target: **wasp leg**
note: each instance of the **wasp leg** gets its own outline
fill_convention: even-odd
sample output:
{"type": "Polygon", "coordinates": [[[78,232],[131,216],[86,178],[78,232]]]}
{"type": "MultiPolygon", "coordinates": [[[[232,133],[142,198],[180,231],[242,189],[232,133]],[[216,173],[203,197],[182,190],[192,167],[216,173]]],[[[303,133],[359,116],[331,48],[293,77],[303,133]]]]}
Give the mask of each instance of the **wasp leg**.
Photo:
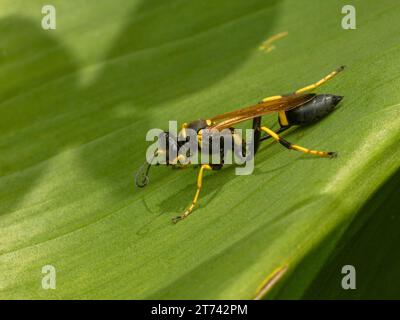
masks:
{"type": "Polygon", "coordinates": [[[232,150],[236,156],[243,160],[243,159],[247,159],[249,156],[253,156],[249,154],[249,150],[247,150],[247,145],[245,140],[240,135],[236,133],[232,133],[233,144],[232,145],[232,150]]]}
{"type": "Polygon", "coordinates": [[[323,151],[313,150],[294,144],[291,143],[281,137],[276,133],[272,130],[264,126],[260,129],[269,135],[274,139],[277,141],[287,149],[291,149],[309,154],[310,154],[316,155],[322,157],[327,157],[332,158],[337,156],[337,152],[327,152],[323,151]]]}
{"type": "Polygon", "coordinates": [[[206,164],[201,166],[199,172],[197,179],[197,190],[194,198],[190,206],[183,214],[172,219],[172,222],[175,223],[185,218],[189,215],[190,215],[194,208],[198,200],[202,186],[202,184],[203,174],[204,170],[212,170],[211,166],[206,164]]]}
{"type": "Polygon", "coordinates": [[[277,96],[273,96],[267,97],[261,100],[261,102],[265,102],[270,101],[282,99],[284,97],[281,95],[275,95],[277,96]]]}
{"type": "Polygon", "coordinates": [[[261,124],[261,117],[257,117],[253,119],[253,122],[252,127],[254,131],[254,138],[253,142],[254,148],[254,153],[256,153],[258,151],[259,145],[261,141],[261,132],[260,128],[261,124]]]}
{"type": "Polygon", "coordinates": [[[326,76],[320,80],[312,84],[297,90],[292,93],[284,95],[279,95],[267,97],[261,100],[264,102],[282,99],[284,96],[288,96],[296,94],[298,94],[313,90],[330,80],[339,73],[344,70],[345,66],[342,66],[330,73],[326,76]]]}
{"type": "Polygon", "coordinates": [[[344,66],[342,66],[330,73],[326,76],[317,82],[313,84],[307,86],[297,90],[293,93],[297,94],[313,90],[326,82],[330,80],[344,69],[344,66]]]}
{"type": "MultiPolygon", "coordinates": [[[[279,134],[291,128],[290,126],[284,126],[286,127],[281,127],[274,133],[279,134]]],[[[272,137],[270,135],[266,135],[262,137],[258,140],[261,142],[266,140],[272,137]]]]}

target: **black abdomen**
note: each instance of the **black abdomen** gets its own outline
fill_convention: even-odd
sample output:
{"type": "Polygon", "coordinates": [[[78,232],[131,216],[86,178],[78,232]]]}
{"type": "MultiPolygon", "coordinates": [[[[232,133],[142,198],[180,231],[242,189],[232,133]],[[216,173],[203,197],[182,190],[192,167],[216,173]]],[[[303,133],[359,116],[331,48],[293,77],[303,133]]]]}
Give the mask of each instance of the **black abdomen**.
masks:
{"type": "Polygon", "coordinates": [[[335,106],[341,101],[343,97],[327,94],[322,94],[320,95],[316,95],[312,100],[301,106],[295,109],[290,110],[286,112],[286,115],[289,125],[305,125],[310,124],[319,120],[334,110],[335,106]]]}

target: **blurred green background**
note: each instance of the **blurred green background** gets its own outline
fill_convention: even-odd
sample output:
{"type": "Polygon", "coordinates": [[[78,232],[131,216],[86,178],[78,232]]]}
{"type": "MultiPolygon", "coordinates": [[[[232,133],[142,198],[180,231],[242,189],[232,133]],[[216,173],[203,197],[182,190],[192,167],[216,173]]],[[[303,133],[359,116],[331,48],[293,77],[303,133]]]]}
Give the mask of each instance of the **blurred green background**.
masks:
{"type": "MultiPolygon", "coordinates": [[[[352,1],[357,13],[357,30],[344,30],[341,26],[342,8],[348,1],[178,0],[51,1],[57,11],[57,30],[41,29],[43,0],[0,0],[0,299],[85,299],[90,298],[151,299],[253,299],[262,282],[277,268],[286,266],[287,270],[265,298],[400,298],[400,283],[398,247],[399,206],[397,200],[399,186],[400,72],[400,3],[395,0],[373,1],[352,1]],[[311,148],[338,151],[339,157],[334,160],[316,158],[288,151],[272,141],[264,144],[257,155],[254,175],[237,176],[232,165],[219,172],[207,173],[198,207],[190,218],[176,225],[170,224],[170,219],[183,211],[195,193],[196,169],[174,170],[161,167],[153,170],[149,187],[140,190],[134,186],[134,173],[143,162],[147,146],[145,135],[150,128],[167,128],[169,119],[183,122],[206,117],[252,104],[267,96],[289,92],[318,80],[340,65],[348,66],[344,73],[316,91],[344,96],[341,107],[321,122],[310,127],[294,129],[284,134],[288,140],[311,148]],[[341,290],[341,267],[346,264],[355,265],[357,272],[357,290],[341,290]],[[57,270],[57,290],[42,290],[42,266],[52,264],[57,270]],[[276,49],[268,53],[257,49],[264,40],[285,30],[289,34],[275,43],[276,49]]],[[[268,117],[264,122],[276,128],[276,117],[268,117]]]]}

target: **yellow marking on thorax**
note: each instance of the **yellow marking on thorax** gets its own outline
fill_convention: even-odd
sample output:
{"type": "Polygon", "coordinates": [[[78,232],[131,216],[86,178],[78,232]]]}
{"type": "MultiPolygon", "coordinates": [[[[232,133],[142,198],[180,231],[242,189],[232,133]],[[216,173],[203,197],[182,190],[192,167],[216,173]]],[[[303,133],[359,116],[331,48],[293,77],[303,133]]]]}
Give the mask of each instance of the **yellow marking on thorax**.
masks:
{"type": "Polygon", "coordinates": [[[182,136],[184,139],[188,136],[187,135],[186,129],[188,128],[188,124],[187,123],[183,123],[182,126],[181,133],[182,131],[182,136]]]}
{"type": "Polygon", "coordinates": [[[197,138],[198,144],[200,147],[201,149],[202,145],[202,128],[197,134],[197,138]]]}

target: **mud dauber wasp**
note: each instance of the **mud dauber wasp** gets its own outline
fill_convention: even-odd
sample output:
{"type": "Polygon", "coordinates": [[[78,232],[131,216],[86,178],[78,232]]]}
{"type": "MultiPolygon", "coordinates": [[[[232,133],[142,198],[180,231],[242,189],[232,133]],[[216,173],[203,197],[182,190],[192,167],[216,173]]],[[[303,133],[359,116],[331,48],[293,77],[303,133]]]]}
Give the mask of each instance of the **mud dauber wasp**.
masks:
{"type": "MultiPolygon", "coordinates": [[[[257,104],[245,108],[215,116],[208,119],[202,119],[183,124],[182,129],[184,130],[189,128],[196,131],[198,140],[201,141],[204,129],[221,131],[225,129],[234,129],[232,126],[252,119],[253,123],[254,136],[253,145],[254,155],[258,150],[260,142],[270,138],[272,138],[286,148],[322,157],[327,157],[332,158],[337,156],[336,152],[328,152],[309,149],[292,143],[282,138],[279,134],[294,125],[302,126],[310,124],[319,120],[331,112],[342,99],[344,97],[330,94],[321,94],[309,93],[332,78],[344,69],[343,65],[317,82],[297,90],[290,94],[275,96],[271,96],[264,99],[257,104]],[[261,124],[261,117],[275,112],[278,113],[278,120],[280,127],[276,132],[267,127],[261,124]],[[267,135],[261,137],[262,131],[267,135]]],[[[218,164],[210,163],[201,165],[199,171],[197,179],[197,190],[193,200],[188,209],[181,215],[171,220],[175,223],[187,217],[193,210],[198,200],[202,186],[203,175],[205,170],[218,170],[222,168],[223,164],[223,154],[221,154],[221,162],[218,164]]],[[[152,164],[146,162],[136,174],[136,186],[143,187],[149,182],[148,173],[152,164]]],[[[164,137],[167,142],[165,150],[157,150],[157,152],[169,153],[165,151],[172,145],[177,151],[182,145],[167,132],[164,132],[164,137]]],[[[233,142],[240,145],[245,153],[245,145],[244,139],[236,137],[232,130],[233,142]]],[[[166,164],[175,166],[176,161],[171,161],[167,158],[166,164]]]]}

